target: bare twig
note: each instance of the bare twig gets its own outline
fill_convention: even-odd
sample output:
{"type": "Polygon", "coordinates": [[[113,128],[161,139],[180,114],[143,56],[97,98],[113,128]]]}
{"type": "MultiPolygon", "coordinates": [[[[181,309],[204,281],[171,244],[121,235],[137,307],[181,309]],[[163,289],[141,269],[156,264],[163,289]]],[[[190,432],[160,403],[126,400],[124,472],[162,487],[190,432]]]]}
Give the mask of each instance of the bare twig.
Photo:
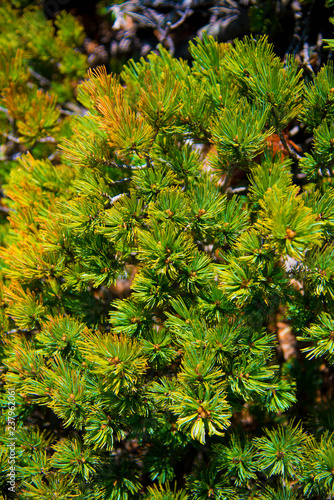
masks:
{"type": "Polygon", "coordinates": [[[173,30],[180,26],[185,20],[188,16],[192,14],[193,12],[191,8],[192,4],[192,1],[190,1],[187,6],[184,12],[181,11],[177,9],[177,14],[181,16],[179,20],[170,26],[171,29],[173,30]]]}
{"type": "Polygon", "coordinates": [[[287,142],[282,132],[279,132],[279,136],[282,143],[284,147],[289,154],[289,156],[295,160],[295,161],[299,161],[302,157],[297,153],[294,151],[292,149],[288,143],[287,142]]]}
{"type": "Polygon", "coordinates": [[[235,187],[237,188],[228,187],[225,192],[226,193],[237,194],[242,193],[247,191],[247,187],[243,186],[241,187],[235,187]]]}
{"type": "Polygon", "coordinates": [[[38,80],[41,85],[49,86],[51,83],[52,82],[35,71],[31,68],[29,66],[28,70],[30,74],[38,80]]]}
{"type": "Polygon", "coordinates": [[[70,102],[68,102],[63,105],[69,109],[69,110],[74,112],[74,114],[82,116],[86,115],[88,112],[89,111],[85,108],[77,104],[70,102]]]}
{"type": "Polygon", "coordinates": [[[0,134],[4,137],[13,142],[17,144],[21,144],[20,140],[19,138],[0,130],[0,134]]]}
{"type": "Polygon", "coordinates": [[[291,7],[293,11],[294,14],[295,24],[294,30],[293,37],[287,50],[287,54],[294,53],[295,55],[298,51],[301,35],[302,10],[301,6],[298,0],[294,0],[292,3],[291,7]]]}
{"type": "Polygon", "coordinates": [[[14,210],[11,208],[0,205],[0,211],[3,212],[8,213],[14,210]]]}
{"type": "Polygon", "coordinates": [[[122,193],[120,194],[119,194],[113,197],[109,197],[109,205],[113,205],[114,203],[120,199],[125,196],[129,197],[129,193],[122,193]]]}
{"type": "Polygon", "coordinates": [[[69,116],[76,115],[76,113],[75,112],[62,109],[59,110],[61,114],[69,116]]]}
{"type": "Polygon", "coordinates": [[[99,159],[95,157],[92,158],[98,163],[103,164],[103,165],[113,167],[122,170],[138,170],[142,169],[147,168],[147,164],[135,166],[129,165],[119,164],[113,161],[114,160],[109,160],[99,159]]]}
{"type": "Polygon", "coordinates": [[[48,160],[51,162],[57,157],[59,152],[57,151],[55,151],[55,152],[48,156],[47,159],[48,160]]]}
{"type": "Polygon", "coordinates": [[[120,185],[126,182],[131,181],[131,178],[127,177],[128,178],[119,179],[121,180],[112,181],[109,183],[108,184],[109,186],[120,185]]]}
{"type": "Polygon", "coordinates": [[[48,137],[41,138],[36,141],[42,143],[47,143],[47,142],[56,144],[57,142],[58,141],[54,138],[50,136],[46,136],[48,137]]]}
{"type": "Polygon", "coordinates": [[[305,41],[303,46],[302,55],[303,62],[304,66],[309,72],[312,76],[314,73],[313,69],[310,63],[309,50],[309,44],[305,41]]]}

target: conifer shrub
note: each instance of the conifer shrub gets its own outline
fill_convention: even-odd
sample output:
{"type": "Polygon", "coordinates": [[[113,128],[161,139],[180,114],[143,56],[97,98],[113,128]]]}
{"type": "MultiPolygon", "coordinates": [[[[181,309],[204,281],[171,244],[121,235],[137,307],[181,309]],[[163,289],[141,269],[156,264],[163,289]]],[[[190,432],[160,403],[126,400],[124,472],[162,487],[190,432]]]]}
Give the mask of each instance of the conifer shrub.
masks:
{"type": "Polygon", "coordinates": [[[1,486],[5,498],[108,500],[147,499],[161,500],[248,499],[329,499],[334,493],[334,410],[331,402],[334,342],[334,248],[333,147],[334,77],[332,62],[327,65],[308,83],[293,57],[282,63],[266,38],[235,40],[234,44],[219,44],[211,37],[191,43],[192,65],[171,57],[165,49],[137,62],[130,61],[120,76],[108,75],[103,67],[93,70],[78,88],[77,98],[87,112],[71,118],[71,131],[63,132],[61,162],[37,157],[29,151],[19,159],[8,180],[6,192],[14,201],[10,215],[11,239],[1,252],[5,268],[2,290],[2,379],[1,486]],[[302,151],[287,134],[295,126],[314,139],[309,150],[302,151]],[[9,485],[11,442],[15,436],[15,494],[9,485]],[[12,423],[8,395],[15,397],[15,432],[12,423]]]}

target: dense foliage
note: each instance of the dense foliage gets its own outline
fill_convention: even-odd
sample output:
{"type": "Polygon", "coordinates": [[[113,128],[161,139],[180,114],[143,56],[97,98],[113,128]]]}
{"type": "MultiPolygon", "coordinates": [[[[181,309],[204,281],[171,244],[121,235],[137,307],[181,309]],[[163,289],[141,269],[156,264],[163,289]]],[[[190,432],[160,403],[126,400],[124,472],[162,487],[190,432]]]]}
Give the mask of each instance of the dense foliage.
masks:
{"type": "MultiPolygon", "coordinates": [[[[80,112],[75,100],[75,90],[80,78],[84,77],[88,68],[87,59],[81,48],[84,38],[84,31],[78,20],[64,11],[52,21],[46,21],[42,9],[33,6],[25,9],[16,9],[9,0],[0,4],[0,91],[1,95],[0,108],[0,139],[1,143],[0,162],[0,183],[5,183],[9,172],[19,156],[29,151],[37,158],[55,158],[57,154],[57,142],[69,129],[69,122],[71,114],[80,112]]],[[[8,238],[6,218],[0,217],[0,242],[8,238]]],[[[7,207],[1,204],[2,215],[6,215],[7,207]]],[[[1,197],[5,194],[1,190],[1,197]]]]}
{"type": "Polygon", "coordinates": [[[9,464],[8,393],[16,395],[16,497],[20,500],[72,499],[95,500],[143,498],[159,500],[176,499],[325,499],[334,494],[334,439],[332,393],[334,330],[334,203],[332,182],[334,159],[334,66],[329,62],[308,83],[293,57],[281,63],[266,38],[235,40],[234,44],[220,44],[207,36],[191,44],[192,65],[174,58],[163,48],[136,63],[130,60],[119,78],[98,67],[78,88],[77,98],[86,111],[69,119],[71,127],[62,127],[61,160],[55,155],[46,159],[36,146],[45,136],[58,142],[60,122],[56,99],[28,84],[40,106],[29,101],[26,119],[18,119],[22,99],[7,100],[21,67],[22,55],[13,53],[0,70],[3,111],[29,148],[10,172],[5,191],[11,199],[10,236],[1,253],[4,264],[1,356],[3,368],[0,479],[5,498],[12,496],[8,489],[9,464]],[[287,133],[294,127],[313,138],[311,150],[301,151],[287,133]],[[279,333],[282,323],[289,339],[289,353],[279,333]]]}

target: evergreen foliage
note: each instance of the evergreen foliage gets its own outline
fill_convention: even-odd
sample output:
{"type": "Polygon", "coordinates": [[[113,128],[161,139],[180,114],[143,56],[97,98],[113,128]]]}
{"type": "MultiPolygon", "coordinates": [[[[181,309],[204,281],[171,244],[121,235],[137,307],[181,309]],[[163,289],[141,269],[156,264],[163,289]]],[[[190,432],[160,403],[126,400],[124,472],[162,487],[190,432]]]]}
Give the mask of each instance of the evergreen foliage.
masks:
{"type": "MultiPolygon", "coordinates": [[[[333,67],[330,63],[307,85],[295,59],[281,63],[266,38],[236,40],[234,44],[219,44],[210,36],[190,44],[194,65],[174,59],[165,49],[126,66],[118,79],[101,67],[92,71],[79,87],[77,98],[87,111],[69,119],[72,131],[62,128],[55,100],[38,90],[27,104],[25,118],[16,124],[29,149],[9,175],[5,191],[12,200],[10,239],[0,252],[4,263],[1,357],[3,368],[0,471],[2,488],[5,494],[9,444],[7,391],[16,389],[16,498],[104,500],[151,499],[326,499],[334,495],[333,421],[324,426],[319,415],[311,424],[305,412],[326,404],[326,385],[333,375],[333,263],[332,141],[331,106],[333,67]],[[282,355],[275,330],[279,315],[302,344],[302,351],[288,358],[282,355]],[[303,155],[287,137],[288,125],[304,122],[315,137],[311,152],[303,155]],[[35,152],[31,144],[41,140],[45,133],[61,134],[61,161],[35,152]],[[319,113],[319,102],[327,103],[326,111],[319,113]],[[310,394],[304,403],[305,384],[310,394]]],[[[11,89],[26,73],[21,56],[14,55],[2,67],[2,99],[8,101],[11,89]]],[[[55,44],[77,42],[81,31],[70,17],[62,16],[55,44]]],[[[11,100],[12,114],[19,117],[22,100],[11,100]]]]}
{"type": "MultiPolygon", "coordinates": [[[[0,160],[1,164],[0,183],[6,182],[9,172],[19,156],[30,151],[35,159],[54,158],[58,155],[57,146],[59,139],[69,131],[69,118],[71,114],[81,112],[75,100],[75,90],[80,78],[84,77],[88,68],[87,58],[81,49],[84,38],[84,31],[77,19],[64,11],[56,17],[54,21],[46,21],[42,9],[36,6],[23,8],[24,3],[6,0],[0,4],[0,96],[0,160]]],[[[8,238],[8,230],[5,217],[0,217],[0,243],[8,238]]],[[[2,215],[10,210],[11,204],[6,198],[1,205],[2,215]]],[[[57,182],[51,190],[56,189],[57,182]]],[[[43,169],[43,163],[39,167],[43,169]]]]}

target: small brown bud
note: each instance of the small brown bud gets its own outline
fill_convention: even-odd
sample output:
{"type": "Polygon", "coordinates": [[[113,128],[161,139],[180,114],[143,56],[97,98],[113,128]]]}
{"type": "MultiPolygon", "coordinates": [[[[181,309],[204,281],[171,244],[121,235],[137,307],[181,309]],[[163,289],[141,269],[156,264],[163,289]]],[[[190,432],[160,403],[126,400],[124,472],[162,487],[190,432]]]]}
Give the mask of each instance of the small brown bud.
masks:
{"type": "Polygon", "coordinates": [[[241,288],[247,288],[249,283],[249,281],[244,279],[243,279],[240,285],[241,288]]]}
{"type": "Polygon", "coordinates": [[[196,215],[196,216],[197,219],[202,218],[200,217],[206,213],[206,210],[204,209],[200,209],[196,215]]]}
{"type": "Polygon", "coordinates": [[[286,238],[290,240],[294,240],[292,239],[296,236],[296,232],[292,230],[289,228],[287,228],[286,231],[286,238]]]}

